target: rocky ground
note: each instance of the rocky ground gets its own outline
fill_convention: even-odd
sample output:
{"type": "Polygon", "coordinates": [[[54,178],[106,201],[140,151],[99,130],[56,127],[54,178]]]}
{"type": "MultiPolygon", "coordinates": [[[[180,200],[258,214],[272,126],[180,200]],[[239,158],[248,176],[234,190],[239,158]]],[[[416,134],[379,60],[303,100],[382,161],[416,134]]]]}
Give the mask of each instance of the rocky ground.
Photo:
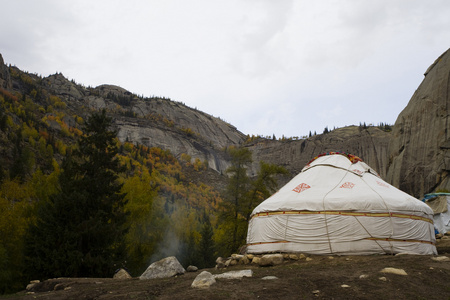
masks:
{"type": "MultiPolygon", "coordinates": [[[[123,280],[106,278],[68,278],[47,280],[36,285],[32,292],[26,291],[2,297],[10,299],[172,299],[322,299],[450,299],[450,258],[445,261],[436,261],[436,256],[396,255],[375,255],[373,256],[312,256],[295,261],[289,261],[277,266],[269,267],[260,267],[253,265],[238,265],[224,269],[207,269],[210,273],[217,274],[232,270],[252,269],[254,275],[250,278],[232,279],[220,279],[208,289],[195,289],[190,286],[201,270],[167,279],[140,280],[136,278],[123,280]],[[379,272],[386,267],[403,269],[408,275],[399,275],[379,272]],[[265,276],[274,276],[278,279],[262,280],[265,276]]],[[[450,257],[450,239],[445,239],[438,242],[439,257],[450,257]]]]}

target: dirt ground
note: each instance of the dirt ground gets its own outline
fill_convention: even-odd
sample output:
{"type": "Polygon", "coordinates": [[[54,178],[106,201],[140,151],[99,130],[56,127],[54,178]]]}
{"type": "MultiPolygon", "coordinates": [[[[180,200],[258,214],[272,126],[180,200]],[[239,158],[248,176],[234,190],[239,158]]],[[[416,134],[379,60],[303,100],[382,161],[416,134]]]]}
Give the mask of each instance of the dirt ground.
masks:
{"type": "MultiPolygon", "coordinates": [[[[122,280],[106,278],[79,278],[51,279],[38,284],[34,289],[34,293],[28,295],[26,291],[4,297],[8,299],[171,299],[321,299],[450,299],[450,261],[440,262],[432,260],[432,256],[400,255],[396,256],[386,255],[362,256],[309,256],[312,260],[290,261],[274,267],[259,267],[252,265],[239,265],[220,270],[205,269],[213,274],[217,274],[232,270],[253,269],[253,277],[240,279],[220,279],[208,289],[193,289],[191,284],[200,271],[166,279],[141,280],[137,278],[122,280]],[[386,274],[379,272],[386,267],[405,269],[407,275],[386,274]],[[275,276],[279,279],[269,280],[261,280],[266,276],[275,276]]],[[[450,240],[442,240],[437,244],[439,255],[450,257],[450,240]]]]}

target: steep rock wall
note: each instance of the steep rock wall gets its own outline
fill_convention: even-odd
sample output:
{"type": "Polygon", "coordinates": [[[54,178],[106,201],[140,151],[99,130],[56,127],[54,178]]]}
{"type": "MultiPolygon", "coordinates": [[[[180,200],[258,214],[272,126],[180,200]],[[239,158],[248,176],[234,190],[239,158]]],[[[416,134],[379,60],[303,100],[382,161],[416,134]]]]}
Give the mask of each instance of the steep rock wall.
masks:
{"type": "Polygon", "coordinates": [[[314,157],[322,153],[333,151],[350,153],[360,157],[369,165],[372,167],[384,178],[386,174],[385,167],[387,163],[388,149],[391,133],[382,130],[376,127],[370,127],[365,129],[356,125],[337,129],[325,134],[317,135],[304,140],[282,141],[263,140],[255,143],[249,147],[253,152],[253,158],[254,162],[252,172],[255,173],[257,169],[259,161],[263,161],[281,165],[288,169],[291,175],[287,180],[298,174],[305,165],[314,157]]]}
{"type": "Polygon", "coordinates": [[[446,50],[428,69],[425,73],[425,77],[406,107],[399,115],[394,126],[393,135],[390,145],[389,160],[387,167],[387,181],[401,189],[417,197],[421,197],[425,194],[440,189],[450,190],[450,181],[448,176],[450,169],[449,113],[450,75],[450,50],[446,50]]]}
{"type": "Polygon", "coordinates": [[[112,85],[101,85],[95,88],[86,88],[66,79],[60,72],[43,79],[43,85],[66,101],[69,107],[83,110],[87,107],[94,110],[106,109],[114,119],[118,132],[118,137],[121,142],[127,141],[152,147],[158,147],[168,150],[177,157],[184,153],[202,161],[207,161],[210,168],[218,172],[223,172],[229,167],[229,160],[224,152],[224,148],[231,145],[238,145],[244,142],[245,136],[233,126],[213,116],[188,107],[182,103],[160,98],[151,98],[143,99],[120,87],[112,85]],[[126,104],[120,105],[121,101],[126,104]]]}

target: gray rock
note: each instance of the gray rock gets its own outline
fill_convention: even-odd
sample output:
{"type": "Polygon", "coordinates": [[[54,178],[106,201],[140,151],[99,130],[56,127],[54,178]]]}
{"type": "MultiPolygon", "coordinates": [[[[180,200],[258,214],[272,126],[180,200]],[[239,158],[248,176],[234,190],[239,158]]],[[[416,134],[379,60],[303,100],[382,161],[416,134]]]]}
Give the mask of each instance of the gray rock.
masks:
{"type": "Polygon", "coordinates": [[[332,151],[336,151],[336,149],[356,155],[360,157],[370,166],[374,169],[384,178],[389,160],[388,151],[390,140],[392,136],[392,132],[387,132],[382,130],[377,127],[368,127],[366,130],[358,126],[347,126],[349,127],[338,128],[326,134],[319,134],[306,139],[293,140],[288,142],[275,140],[262,140],[246,146],[253,152],[253,159],[252,170],[257,170],[260,161],[285,166],[292,175],[280,179],[279,186],[282,186],[299,173],[306,164],[313,158],[319,154],[332,151]]]}
{"type": "Polygon", "coordinates": [[[268,255],[263,255],[260,260],[259,263],[260,266],[270,266],[282,264],[284,259],[282,254],[266,254],[268,255]]]}
{"type": "Polygon", "coordinates": [[[435,257],[431,257],[432,260],[440,262],[445,262],[450,261],[450,258],[446,256],[439,256],[435,257]]]}
{"type": "Polygon", "coordinates": [[[124,269],[122,267],[119,271],[114,274],[113,278],[116,279],[129,279],[133,277],[124,269]]]}
{"type": "Polygon", "coordinates": [[[196,272],[198,269],[198,267],[190,265],[190,266],[187,267],[186,271],[189,272],[196,272]]]}
{"type": "Polygon", "coordinates": [[[401,275],[405,276],[408,275],[405,271],[406,270],[396,268],[388,267],[386,267],[379,272],[384,273],[388,273],[392,274],[401,275]]]}
{"type": "Polygon", "coordinates": [[[225,263],[225,267],[229,267],[232,261],[231,257],[230,259],[227,259],[225,263]]]}
{"type": "Polygon", "coordinates": [[[252,277],[253,273],[253,271],[251,270],[242,270],[238,271],[231,271],[224,273],[215,275],[213,276],[217,279],[239,279],[243,277],[252,277]]]}
{"type": "Polygon", "coordinates": [[[244,255],[236,254],[232,254],[232,255],[231,257],[236,260],[239,261],[244,258],[244,255]]]}
{"type": "Polygon", "coordinates": [[[261,260],[261,258],[257,256],[254,256],[251,263],[254,264],[258,264],[258,266],[261,260]]]}
{"type": "Polygon", "coordinates": [[[84,93],[81,87],[65,78],[61,73],[57,73],[47,77],[42,80],[43,85],[49,88],[55,94],[63,98],[70,99],[80,100],[84,97],[84,93]]]}
{"type": "Polygon", "coordinates": [[[425,73],[425,77],[405,108],[398,116],[393,131],[393,136],[390,143],[388,156],[389,162],[387,176],[387,181],[397,187],[419,198],[424,194],[436,190],[450,190],[450,178],[448,174],[450,170],[450,142],[446,133],[450,131],[449,112],[448,104],[450,99],[448,75],[450,71],[450,50],[446,50],[430,67],[425,73]]]}
{"type": "Polygon", "coordinates": [[[179,262],[174,255],[163,259],[159,261],[152,263],[146,270],[139,278],[142,279],[165,278],[169,278],[179,274],[184,274],[185,270],[179,262]]]}
{"type": "Polygon", "coordinates": [[[40,284],[40,280],[31,280],[29,284],[26,286],[26,290],[28,290],[28,291],[33,289],[33,287],[35,287],[39,282],[40,284]]]}
{"type": "Polygon", "coordinates": [[[279,278],[275,276],[266,276],[261,279],[263,280],[276,280],[279,278]]]}
{"type": "Polygon", "coordinates": [[[204,271],[203,271],[195,278],[191,285],[191,287],[196,288],[209,288],[212,284],[216,283],[216,281],[214,277],[210,272],[204,271]]]}

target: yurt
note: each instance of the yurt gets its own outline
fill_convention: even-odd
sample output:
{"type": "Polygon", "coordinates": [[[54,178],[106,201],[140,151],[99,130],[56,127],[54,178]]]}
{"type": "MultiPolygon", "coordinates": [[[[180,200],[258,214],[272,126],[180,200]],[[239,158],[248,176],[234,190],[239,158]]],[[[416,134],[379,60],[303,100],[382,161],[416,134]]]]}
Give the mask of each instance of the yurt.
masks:
{"type": "Polygon", "coordinates": [[[320,155],[308,163],[299,174],[273,195],[264,201],[253,210],[248,229],[247,242],[247,252],[255,254],[279,252],[284,253],[296,253],[350,255],[390,254],[405,253],[426,255],[437,254],[433,224],[433,211],[424,203],[382,180],[378,174],[358,157],[346,153],[332,152],[320,155]]]}

